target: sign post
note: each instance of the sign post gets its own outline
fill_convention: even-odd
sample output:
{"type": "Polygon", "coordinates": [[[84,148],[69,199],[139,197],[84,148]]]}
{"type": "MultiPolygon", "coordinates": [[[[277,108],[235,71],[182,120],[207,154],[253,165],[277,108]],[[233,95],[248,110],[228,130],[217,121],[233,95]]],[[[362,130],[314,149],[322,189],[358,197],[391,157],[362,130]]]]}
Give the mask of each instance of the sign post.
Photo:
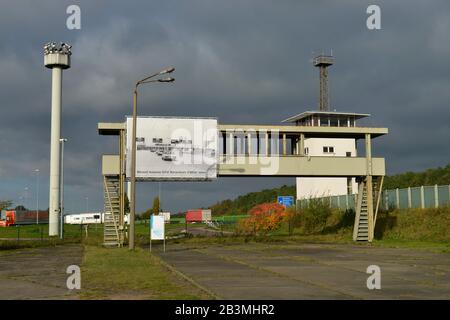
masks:
{"type": "Polygon", "coordinates": [[[152,240],[163,240],[163,249],[165,253],[165,227],[164,216],[162,215],[151,215],[150,220],[150,253],[152,249],[152,240]]]}

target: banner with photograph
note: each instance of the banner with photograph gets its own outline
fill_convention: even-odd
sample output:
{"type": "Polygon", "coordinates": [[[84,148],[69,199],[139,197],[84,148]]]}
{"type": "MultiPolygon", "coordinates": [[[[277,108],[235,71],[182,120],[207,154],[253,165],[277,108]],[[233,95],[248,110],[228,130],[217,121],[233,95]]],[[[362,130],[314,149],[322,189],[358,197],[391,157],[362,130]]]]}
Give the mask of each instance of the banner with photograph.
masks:
{"type": "MultiPolygon", "coordinates": [[[[138,117],[137,122],[136,145],[136,180],[210,180],[217,178],[217,119],[209,118],[183,118],[161,117],[138,117]]],[[[126,178],[130,179],[131,173],[132,127],[132,117],[127,117],[126,124],[126,178]]]]}

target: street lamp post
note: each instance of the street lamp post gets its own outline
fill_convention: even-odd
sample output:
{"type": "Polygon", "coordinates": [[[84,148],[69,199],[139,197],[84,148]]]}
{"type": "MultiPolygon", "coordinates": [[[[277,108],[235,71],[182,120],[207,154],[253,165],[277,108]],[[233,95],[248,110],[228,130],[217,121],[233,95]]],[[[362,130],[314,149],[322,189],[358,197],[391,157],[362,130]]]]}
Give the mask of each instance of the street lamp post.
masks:
{"type": "Polygon", "coordinates": [[[172,82],[176,79],[172,78],[157,79],[151,80],[151,79],[157,76],[172,73],[176,68],[168,68],[152,75],[141,80],[136,83],[134,92],[133,97],[133,114],[132,137],[131,164],[131,176],[130,199],[130,207],[129,230],[129,249],[134,251],[135,245],[135,230],[134,226],[135,218],[135,194],[136,172],[136,144],[137,110],[137,104],[138,86],[142,84],[148,83],[159,82],[172,82]]]}
{"type": "Polygon", "coordinates": [[[61,146],[61,195],[60,202],[61,202],[60,206],[61,210],[60,219],[60,239],[63,239],[63,234],[64,214],[64,148],[65,142],[69,141],[65,138],[61,138],[60,140],[61,146]]]}
{"type": "Polygon", "coordinates": [[[39,169],[35,169],[36,177],[36,224],[39,224],[39,174],[40,170],[39,169]]]}
{"type": "Polygon", "coordinates": [[[29,210],[28,197],[28,190],[29,190],[28,186],[24,188],[25,202],[25,207],[28,211],[29,210]]]}

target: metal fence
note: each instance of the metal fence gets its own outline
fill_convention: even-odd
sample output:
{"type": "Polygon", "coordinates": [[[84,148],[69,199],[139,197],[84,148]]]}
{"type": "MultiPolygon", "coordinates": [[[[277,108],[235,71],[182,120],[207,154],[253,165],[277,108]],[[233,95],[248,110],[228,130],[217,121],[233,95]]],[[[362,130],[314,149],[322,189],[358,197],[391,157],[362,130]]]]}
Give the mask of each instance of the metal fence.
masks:
{"type": "MultiPolygon", "coordinates": [[[[418,208],[436,208],[450,205],[450,185],[443,185],[441,186],[436,185],[432,186],[411,187],[402,189],[384,190],[380,201],[380,209],[385,209],[385,210],[397,208],[399,209],[418,208]]],[[[327,203],[332,207],[344,210],[349,209],[355,209],[356,197],[355,195],[342,195],[340,196],[333,196],[317,198],[315,199],[327,203]]],[[[297,208],[303,208],[308,206],[311,199],[297,200],[297,208]]]]}

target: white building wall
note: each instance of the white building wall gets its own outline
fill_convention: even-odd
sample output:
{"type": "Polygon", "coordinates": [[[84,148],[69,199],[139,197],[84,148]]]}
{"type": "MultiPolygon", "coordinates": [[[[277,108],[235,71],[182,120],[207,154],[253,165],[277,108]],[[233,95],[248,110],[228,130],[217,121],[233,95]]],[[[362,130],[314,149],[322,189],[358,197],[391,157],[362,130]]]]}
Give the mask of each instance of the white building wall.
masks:
{"type": "MultiPolygon", "coordinates": [[[[306,199],[318,197],[339,195],[343,195],[347,194],[347,178],[305,178],[296,178],[297,199],[306,199]]],[[[357,156],[356,144],[355,139],[341,139],[319,138],[308,138],[304,140],[305,150],[309,156],[334,156],[345,157],[347,152],[350,152],[352,157],[357,156]],[[333,153],[324,153],[323,147],[334,147],[333,153]]],[[[352,193],[357,193],[357,184],[354,178],[352,180],[352,193]]]]}

